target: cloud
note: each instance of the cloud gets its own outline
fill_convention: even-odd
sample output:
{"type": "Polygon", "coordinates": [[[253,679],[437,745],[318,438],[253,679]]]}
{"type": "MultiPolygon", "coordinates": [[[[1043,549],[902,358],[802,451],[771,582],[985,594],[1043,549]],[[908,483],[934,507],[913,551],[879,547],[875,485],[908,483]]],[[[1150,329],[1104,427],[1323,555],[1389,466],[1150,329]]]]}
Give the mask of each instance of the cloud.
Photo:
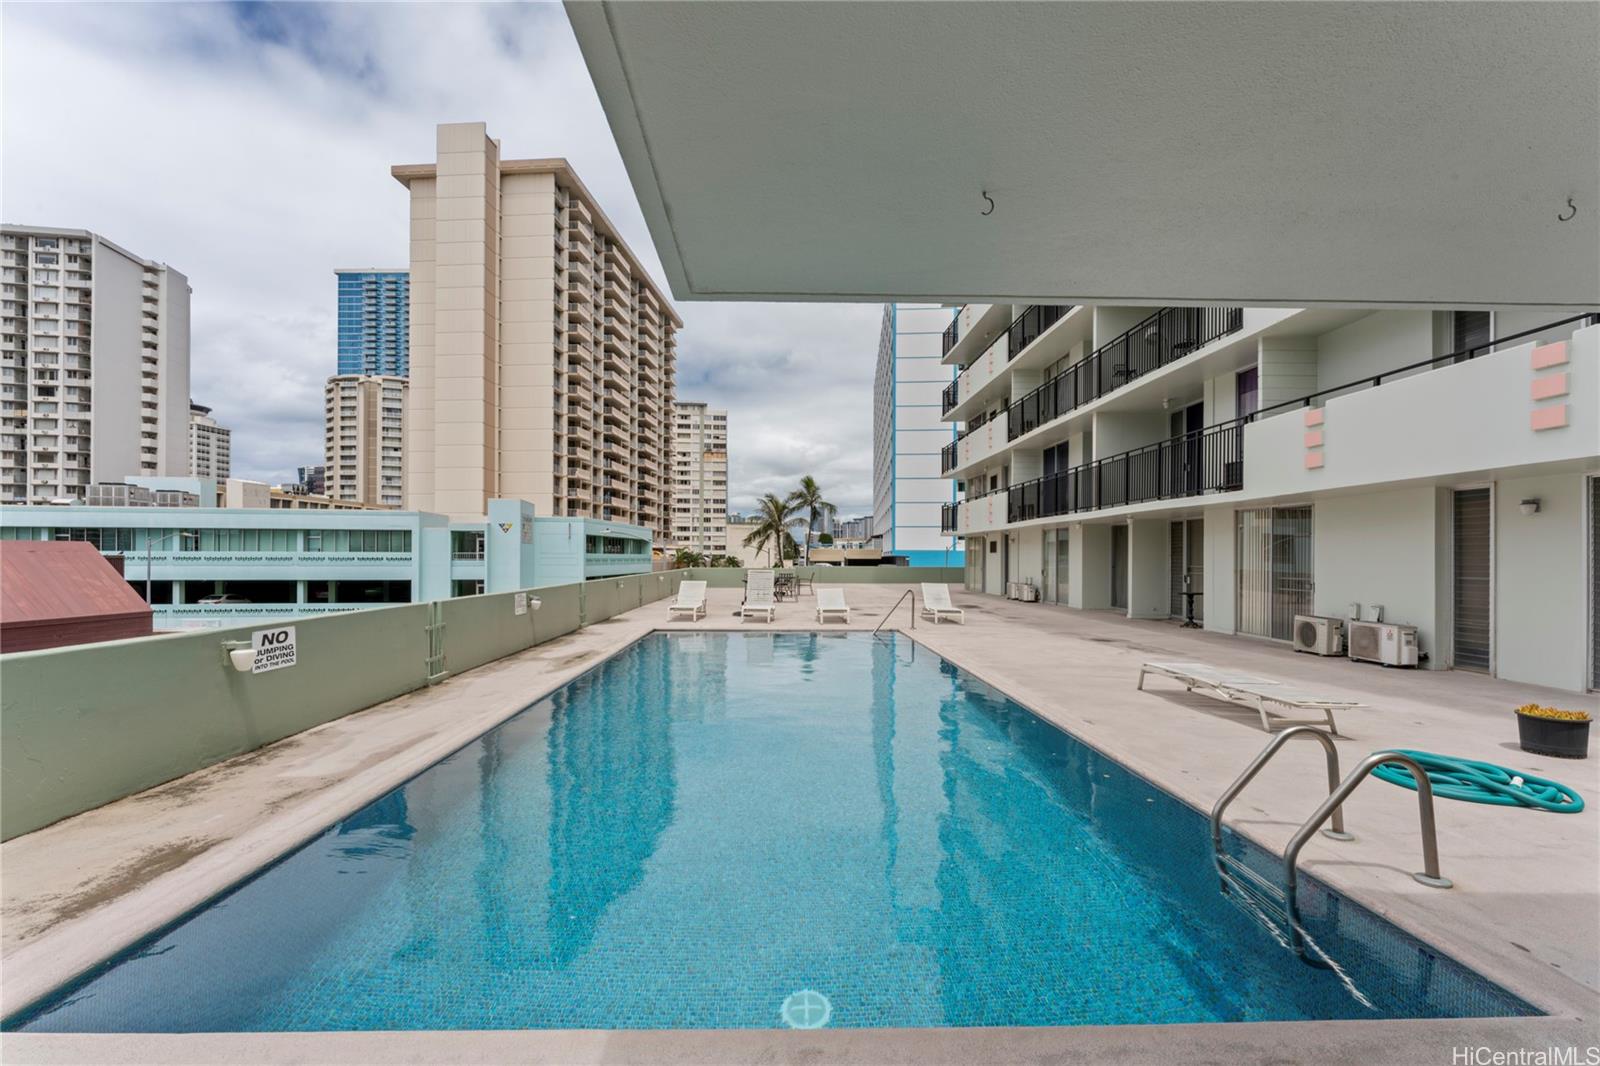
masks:
{"type": "MultiPolygon", "coordinates": [[[[388,167],[433,158],[434,126],[447,121],[485,121],[508,157],[566,156],[658,279],[663,275],[586,69],[560,6],[513,4],[11,4],[5,10],[2,155],[6,222],[93,229],[131,250],[184,271],[193,287],[192,392],[233,430],[236,473],[274,482],[293,479],[295,467],[321,459],[322,382],[335,370],[335,268],[406,264],[409,201],[388,167]]],[[[847,516],[869,512],[871,496],[871,387],[880,309],[870,305],[681,304],[678,395],[730,409],[730,508],[745,509],[764,491],[788,491],[803,473],[815,476],[847,516]]]]}

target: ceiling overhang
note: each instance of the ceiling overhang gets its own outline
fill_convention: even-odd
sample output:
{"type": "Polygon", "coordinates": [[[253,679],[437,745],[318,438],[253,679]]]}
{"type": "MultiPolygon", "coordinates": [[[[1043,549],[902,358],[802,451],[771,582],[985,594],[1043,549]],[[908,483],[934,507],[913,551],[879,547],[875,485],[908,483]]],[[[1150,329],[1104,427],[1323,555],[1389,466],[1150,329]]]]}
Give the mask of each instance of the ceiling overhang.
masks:
{"type": "Polygon", "coordinates": [[[1222,302],[1264,305],[1586,307],[1600,296],[1600,3],[1553,3],[951,2],[568,2],[567,10],[675,294],[679,299],[1222,302]]]}

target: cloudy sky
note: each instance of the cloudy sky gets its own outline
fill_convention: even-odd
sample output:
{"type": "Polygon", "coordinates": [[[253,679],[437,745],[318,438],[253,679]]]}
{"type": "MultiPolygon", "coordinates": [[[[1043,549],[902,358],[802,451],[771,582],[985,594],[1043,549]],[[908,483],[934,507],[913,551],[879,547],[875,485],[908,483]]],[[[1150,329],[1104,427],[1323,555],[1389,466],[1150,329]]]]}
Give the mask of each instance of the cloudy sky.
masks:
{"type": "MultiPolygon", "coordinates": [[[[335,369],[335,267],[406,265],[408,194],[388,173],[394,163],[432,161],[436,123],[484,120],[507,158],[565,156],[659,279],[665,278],[562,8],[554,4],[5,4],[3,19],[3,203],[5,222],[89,229],[186,273],[193,287],[192,394],[232,428],[235,475],[277,482],[293,479],[295,466],[321,460],[322,383],[335,369]]],[[[790,305],[681,303],[678,395],[730,409],[731,509],[746,509],[760,492],[788,490],[802,473],[815,475],[844,515],[868,514],[871,494],[871,382],[881,308],[869,305],[790,305]],[[793,402],[799,382],[805,382],[803,407],[793,402]]]]}

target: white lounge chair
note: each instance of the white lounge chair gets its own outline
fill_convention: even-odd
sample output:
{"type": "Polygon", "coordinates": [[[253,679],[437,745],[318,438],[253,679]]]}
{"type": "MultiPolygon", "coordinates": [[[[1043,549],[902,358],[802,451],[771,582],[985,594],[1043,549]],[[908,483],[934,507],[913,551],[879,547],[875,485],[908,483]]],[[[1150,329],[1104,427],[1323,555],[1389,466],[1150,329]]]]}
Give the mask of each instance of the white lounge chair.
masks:
{"type": "Polygon", "coordinates": [[[703,580],[685,580],[680,585],[676,601],[669,608],[669,618],[676,618],[686,613],[691,621],[696,621],[702,616],[707,614],[706,596],[707,582],[703,580]]]}
{"type": "Polygon", "coordinates": [[[1146,674],[1165,676],[1183,683],[1188,691],[1198,691],[1219,699],[1252,707],[1258,713],[1264,731],[1271,732],[1274,728],[1295,725],[1326,725],[1334,735],[1338,733],[1333,711],[1363,706],[1357,701],[1308,691],[1240,671],[1193,662],[1146,662],[1141,665],[1137,688],[1142,690],[1146,674]],[[1291,718],[1269,708],[1269,704],[1301,711],[1321,712],[1322,718],[1291,718]]]}
{"type": "Polygon", "coordinates": [[[741,620],[752,616],[763,617],[766,622],[775,622],[776,602],[773,570],[751,570],[748,575],[745,600],[740,609],[741,620]]]}
{"type": "Polygon", "coordinates": [[[826,622],[829,615],[842,615],[842,622],[849,623],[849,609],[842,589],[835,587],[822,587],[815,589],[817,622],[822,623],[826,622]]]}
{"type": "Polygon", "coordinates": [[[954,606],[951,600],[948,586],[943,584],[922,583],[921,587],[923,602],[920,614],[924,616],[931,616],[936,624],[944,618],[952,618],[964,625],[964,611],[954,606]]]}

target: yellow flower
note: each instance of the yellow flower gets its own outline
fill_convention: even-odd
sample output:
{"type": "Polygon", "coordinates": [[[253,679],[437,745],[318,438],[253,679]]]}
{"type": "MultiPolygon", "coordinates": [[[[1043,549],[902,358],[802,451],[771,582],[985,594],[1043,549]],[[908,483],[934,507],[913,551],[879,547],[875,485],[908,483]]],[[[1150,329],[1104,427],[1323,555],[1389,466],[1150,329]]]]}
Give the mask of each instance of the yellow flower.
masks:
{"type": "Polygon", "coordinates": [[[1536,703],[1531,703],[1516,708],[1516,714],[1548,720],[1581,722],[1590,720],[1591,716],[1587,712],[1572,710],[1563,710],[1540,705],[1536,703]]]}

